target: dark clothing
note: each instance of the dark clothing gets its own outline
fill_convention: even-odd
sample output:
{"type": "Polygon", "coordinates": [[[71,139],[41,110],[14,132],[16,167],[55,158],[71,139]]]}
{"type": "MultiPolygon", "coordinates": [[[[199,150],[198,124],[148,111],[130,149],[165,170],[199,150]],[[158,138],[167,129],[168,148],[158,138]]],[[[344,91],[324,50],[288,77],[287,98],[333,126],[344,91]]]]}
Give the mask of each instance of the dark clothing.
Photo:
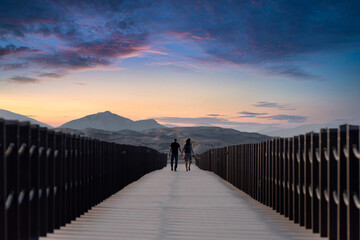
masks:
{"type": "Polygon", "coordinates": [[[178,153],[174,154],[173,152],[171,155],[171,169],[173,169],[173,162],[175,158],[175,169],[174,167],[175,171],[176,171],[178,163],[178,153]]]}
{"type": "Polygon", "coordinates": [[[190,161],[190,163],[192,159],[191,152],[187,153],[185,153],[185,161],[190,161]]]}
{"type": "Polygon", "coordinates": [[[191,153],[192,147],[192,145],[190,144],[185,144],[184,147],[184,152],[187,153],[191,153]]]}
{"type": "Polygon", "coordinates": [[[176,154],[177,155],[178,154],[178,150],[180,147],[179,143],[175,142],[172,142],[171,145],[170,144],[172,154],[176,154]]]}

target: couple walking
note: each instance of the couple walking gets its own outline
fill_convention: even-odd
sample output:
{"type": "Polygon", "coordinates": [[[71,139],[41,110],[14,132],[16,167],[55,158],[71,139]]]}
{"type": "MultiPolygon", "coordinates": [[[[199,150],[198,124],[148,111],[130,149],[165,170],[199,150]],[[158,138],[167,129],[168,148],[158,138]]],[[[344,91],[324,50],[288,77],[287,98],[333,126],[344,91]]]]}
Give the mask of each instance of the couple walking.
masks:
{"type": "Polygon", "coordinates": [[[173,139],[175,140],[170,144],[169,156],[171,156],[171,171],[177,171],[178,159],[178,154],[179,150],[182,156],[184,152],[185,154],[185,159],[186,171],[190,171],[190,167],[192,158],[192,155],[194,155],[190,138],[188,138],[185,142],[183,149],[181,149],[181,147],[179,143],[178,144],[177,139],[173,139]],[[173,168],[173,164],[175,158],[175,168],[173,168]]]}

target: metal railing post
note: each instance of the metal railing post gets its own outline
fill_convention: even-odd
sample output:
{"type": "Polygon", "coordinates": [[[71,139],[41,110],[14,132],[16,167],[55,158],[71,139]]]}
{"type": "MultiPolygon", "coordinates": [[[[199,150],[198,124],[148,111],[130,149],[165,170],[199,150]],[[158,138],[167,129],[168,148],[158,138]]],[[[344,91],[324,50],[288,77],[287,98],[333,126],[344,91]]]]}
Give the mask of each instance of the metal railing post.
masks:
{"type": "Polygon", "coordinates": [[[288,212],[289,220],[294,220],[294,184],[293,169],[294,163],[292,155],[293,155],[293,147],[292,149],[294,139],[292,138],[287,138],[287,150],[286,154],[288,165],[288,181],[287,185],[288,193],[288,212]]]}
{"type": "Polygon", "coordinates": [[[6,129],[5,131],[6,135],[5,136],[6,140],[5,147],[6,174],[7,177],[6,182],[6,195],[5,206],[7,225],[7,235],[8,239],[20,239],[19,206],[18,202],[20,189],[19,182],[19,158],[18,154],[19,144],[19,125],[17,121],[6,121],[5,124],[6,129]]]}
{"type": "Polygon", "coordinates": [[[304,209],[304,204],[305,206],[304,199],[304,188],[305,190],[304,181],[304,157],[303,159],[304,153],[304,146],[305,138],[304,134],[299,136],[298,147],[298,152],[296,156],[298,164],[298,184],[297,188],[298,196],[298,208],[299,222],[300,226],[304,226],[305,225],[305,221],[304,216],[305,218],[304,209]]]}
{"type": "Polygon", "coordinates": [[[46,155],[46,151],[48,147],[47,136],[47,129],[43,127],[40,127],[40,146],[39,150],[40,166],[40,174],[39,172],[40,178],[39,194],[40,208],[40,236],[46,236],[48,224],[48,209],[47,188],[48,184],[47,183],[48,179],[47,172],[48,167],[48,163],[46,155]]]}
{"type": "Polygon", "coordinates": [[[7,173],[6,168],[5,147],[6,143],[5,134],[5,124],[4,120],[0,119],[0,239],[7,239],[7,217],[5,205],[6,200],[7,196],[7,173]]]}
{"type": "Polygon", "coordinates": [[[18,200],[19,208],[19,226],[20,232],[19,239],[30,239],[30,202],[29,198],[30,186],[30,157],[29,153],[30,139],[30,122],[23,122],[19,124],[19,147],[18,151],[19,157],[19,183],[20,191],[18,200]]]}
{"type": "Polygon", "coordinates": [[[320,237],[324,237],[328,236],[327,223],[328,214],[327,203],[324,192],[325,193],[327,190],[327,161],[325,158],[325,153],[327,145],[327,129],[322,129],[320,130],[319,139],[319,146],[317,150],[315,150],[316,152],[316,159],[319,164],[319,185],[317,189],[315,189],[317,198],[319,201],[319,227],[320,237]]]}
{"type": "Polygon", "coordinates": [[[290,187],[289,179],[290,175],[289,172],[289,168],[288,143],[289,139],[287,138],[286,138],[282,140],[282,149],[283,169],[283,184],[282,182],[283,188],[283,207],[284,215],[285,217],[289,217],[289,189],[290,191],[289,185],[290,187]]]}
{"type": "Polygon", "coordinates": [[[294,223],[299,223],[299,195],[300,191],[299,180],[299,170],[298,153],[299,147],[298,149],[299,140],[299,136],[295,136],[294,138],[293,136],[292,147],[292,156],[293,170],[292,168],[293,182],[292,188],[293,194],[293,209],[294,223]]]}
{"type": "Polygon", "coordinates": [[[310,153],[311,145],[311,133],[307,133],[304,137],[303,162],[304,160],[304,173],[303,171],[304,177],[303,189],[304,199],[304,225],[306,229],[310,229],[312,228],[312,224],[311,220],[312,216],[311,209],[311,203],[312,191],[309,191],[309,187],[311,187],[311,166],[310,157],[311,151],[310,153]]]}
{"type": "Polygon", "coordinates": [[[316,152],[319,147],[319,134],[315,133],[311,133],[311,146],[308,154],[309,160],[311,167],[310,166],[311,183],[309,187],[308,186],[309,193],[311,200],[311,224],[313,232],[314,233],[319,233],[319,200],[317,194],[317,192],[319,188],[319,163],[316,156],[316,152]]]}
{"type": "Polygon", "coordinates": [[[337,148],[333,150],[334,157],[337,162],[337,186],[336,193],[337,197],[336,201],[337,205],[337,239],[339,240],[346,239],[347,235],[347,207],[343,196],[347,196],[346,187],[347,180],[346,171],[346,159],[344,150],[347,151],[346,147],[347,129],[348,125],[341,125],[338,129],[337,144],[337,148]]]}
{"type": "Polygon", "coordinates": [[[346,148],[343,148],[346,159],[346,195],[342,195],[348,199],[345,199],[347,211],[347,239],[359,239],[360,235],[359,231],[359,220],[360,214],[359,210],[360,206],[358,199],[359,187],[360,187],[359,178],[358,176],[360,175],[359,170],[360,165],[359,162],[360,158],[359,149],[359,137],[360,135],[359,126],[352,126],[348,125],[347,129],[346,148]]]}
{"type": "Polygon", "coordinates": [[[39,199],[40,179],[40,163],[39,152],[40,134],[39,125],[31,125],[31,140],[30,157],[30,179],[31,189],[29,194],[29,198],[31,205],[31,218],[30,222],[31,234],[30,233],[31,239],[35,239],[39,237],[40,231],[40,203],[39,199]]]}
{"type": "Polygon", "coordinates": [[[359,191],[360,185],[359,173],[360,169],[360,135],[359,126],[342,125],[337,129],[321,129],[319,134],[313,132],[289,138],[278,138],[269,140],[265,142],[244,144],[209,150],[201,155],[197,163],[200,168],[214,172],[253,198],[277,211],[305,228],[312,229],[313,233],[320,233],[321,238],[326,236],[330,239],[359,239],[360,207],[359,191]]]}
{"type": "Polygon", "coordinates": [[[54,227],[55,229],[59,229],[63,224],[63,217],[64,207],[63,208],[64,185],[63,187],[64,179],[64,134],[60,132],[56,132],[55,135],[55,140],[54,161],[55,173],[54,194],[55,201],[54,202],[55,214],[54,227]]]}
{"type": "Polygon", "coordinates": [[[328,236],[329,240],[333,240],[337,239],[337,206],[336,201],[337,193],[336,195],[337,183],[337,163],[334,157],[333,151],[337,146],[337,129],[327,129],[327,146],[325,152],[324,150],[325,158],[327,161],[327,189],[324,193],[324,196],[327,202],[328,221],[327,226],[328,232],[328,236]]]}
{"type": "MultiPolygon", "coordinates": [[[[107,198],[127,184],[138,179],[149,172],[166,166],[166,156],[154,150],[143,147],[123,146],[118,144],[89,139],[75,135],[67,134],[30,124],[29,122],[8,121],[0,120],[0,239],[8,240],[25,239],[37,239],[41,236],[45,236],[79,216],[96,204],[107,198]],[[122,154],[124,148],[126,153],[122,154]]],[[[229,164],[220,167],[223,171],[230,166],[229,164]]],[[[218,157],[224,156],[223,151],[218,157]]]]}
{"type": "Polygon", "coordinates": [[[278,206],[279,206],[278,213],[279,211],[281,215],[284,215],[284,208],[285,210],[284,201],[285,184],[284,177],[284,154],[283,149],[284,145],[284,141],[281,137],[277,139],[278,143],[278,150],[277,148],[278,161],[278,203],[279,201],[278,206]]]}
{"type": "Polygon", "coordinates": [[[55,201],[54,197],[55,177],[55,167],[54,158],[55,138],[55,134],[54,130],[48,130],[47,136],[48,135],[46,152],[47,170],[46,169],[47,175],[47,179],[46,194],[48,206],[48,215],[47,232],[52,233],[54,229],[55,216],[55,201]]]}

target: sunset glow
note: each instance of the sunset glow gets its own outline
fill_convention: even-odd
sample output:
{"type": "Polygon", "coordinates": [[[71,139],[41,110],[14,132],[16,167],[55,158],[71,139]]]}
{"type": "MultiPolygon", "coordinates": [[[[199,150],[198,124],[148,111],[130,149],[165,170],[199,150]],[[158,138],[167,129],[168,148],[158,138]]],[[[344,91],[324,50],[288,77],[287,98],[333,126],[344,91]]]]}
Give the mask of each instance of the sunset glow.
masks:
{"type": "Polygon", "coordinates": [[[120,1],[106,0],[102,1],[88,0],[84,1],[4,0],[0,7],[0,108],[32,117],[55,127],[74,119],[98,112],[109,111],[134,120],[154,118],[161,124],[181,126],[211,125],[252,131],[273,126],[293,126],[316,123],[326,124],[331,122],[360,124],[360,30],[359,1],[352,0],[338,1],[196,1],[161,1],[131,0],[120,1]]]}

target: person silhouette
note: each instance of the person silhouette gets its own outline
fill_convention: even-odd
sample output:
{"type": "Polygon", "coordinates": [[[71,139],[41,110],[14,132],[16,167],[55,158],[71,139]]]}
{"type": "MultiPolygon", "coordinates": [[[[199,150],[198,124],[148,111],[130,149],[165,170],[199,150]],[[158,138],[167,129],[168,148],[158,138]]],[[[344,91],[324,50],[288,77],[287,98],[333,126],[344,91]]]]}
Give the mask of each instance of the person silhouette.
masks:
{"type": "Polygon", "coordinates": [[[182,153],[180,146],[180,145],[177,141],[177,139],[173,139],[175,140],[170,144],[169,155],[170,157],[171,155],[171,171],[177,171],[178,159],[178,152],[180,151],[182,153]],[[175,158],[175,167],[173,170],[173,162],[175,158]]]}
{"type": "Polygon", "coordinates": [[[185,154],[185,161],[186,171],[190,171],[190,166],[192,162],[192,155],[194,155],[193,149],[192,147],[191,140],[189,137],[185,142],[183,149],[183,151],[185,154]]]}

